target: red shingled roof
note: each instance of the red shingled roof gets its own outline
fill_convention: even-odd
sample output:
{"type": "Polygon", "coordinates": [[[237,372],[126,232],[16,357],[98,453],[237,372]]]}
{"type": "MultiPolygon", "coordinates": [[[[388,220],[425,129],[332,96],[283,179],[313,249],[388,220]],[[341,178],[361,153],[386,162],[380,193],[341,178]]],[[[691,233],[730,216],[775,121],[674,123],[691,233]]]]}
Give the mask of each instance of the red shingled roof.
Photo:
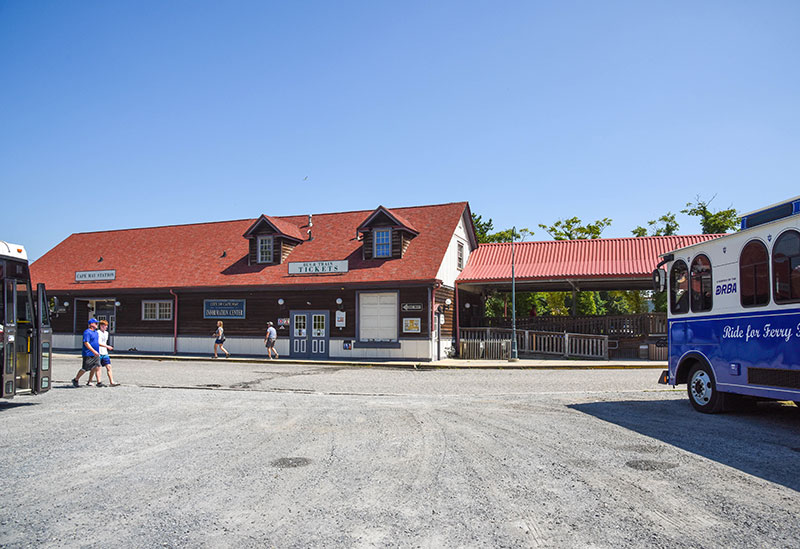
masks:
{"type": "MultiPolygon", "coordinates": [[[[110,289],[139,289],[232,286],[343,284],[387,282],[434,281],[454,231],[467,206],[466,202],[448,204],[394,209],[421,232],[411,241],[402,259],[362,259],[361,241],[356,239],[356,229],[371,211],[318,214],[313,215],[313,240],[301,242],[281,265],[248,265],[248,240],[242,236],[257,219],[73,234],[32,264],[31,273],[35,282],[45,282],[49,291],[104,291],[110,289]],[[349,273],[315,276],[288,276],[288,262],[339,260],[349,260],[349,273]],[[107,282],[75,283],[75,271],[116,270],[116,280],[107,282]]],[[[307,225],[307,216],[269,217],[282,231],[290,226],[301,227],[307,225]]]]}
{"type": "MultiPolygon", "coordinates": [[[[520,280],[557,279],[624,278],[649,277],[659,261],[659,255],[681,248],[716,238],[724,235],[692,235],[688,236],[665,236],[527,242],[515,243],[515,279],[520,280]]],[[[482,282],[511,280],[511,243],[491,243],[480,245],[469,257],[468,263],[457,279],[458,283],[482,282]]]]}

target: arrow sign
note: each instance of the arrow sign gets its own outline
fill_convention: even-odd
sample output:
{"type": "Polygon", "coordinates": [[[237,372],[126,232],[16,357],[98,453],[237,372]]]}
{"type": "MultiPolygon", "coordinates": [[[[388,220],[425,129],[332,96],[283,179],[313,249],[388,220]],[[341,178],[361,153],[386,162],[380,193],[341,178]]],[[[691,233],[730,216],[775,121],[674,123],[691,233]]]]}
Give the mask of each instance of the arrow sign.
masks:
{"type": "Polygon", "coordinates": [[[423,309],[423,304],[421,303],[403,303],[401,306],[401,310],[405,312],[414,311],[422,311],[423,309]]]}

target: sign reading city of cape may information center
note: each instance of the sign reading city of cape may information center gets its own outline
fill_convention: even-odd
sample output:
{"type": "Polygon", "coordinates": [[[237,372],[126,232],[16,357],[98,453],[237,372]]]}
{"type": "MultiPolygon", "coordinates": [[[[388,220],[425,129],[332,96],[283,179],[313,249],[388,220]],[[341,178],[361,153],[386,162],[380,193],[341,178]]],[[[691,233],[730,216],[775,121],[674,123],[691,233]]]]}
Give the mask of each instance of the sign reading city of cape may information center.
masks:
{"type": "Polygon", "coordinates": [[[349,269],[349,264],[347,260],[335,260],[333,261],[290,262],[288,265],[288,274],[326,274],[347,273],[349,269]]]}
{"type": "Polygon", "coordinates": [[[228,299],[210,300],[204,300],[204,319],[245,319],[246,305],[246,300],[242,299],[240,300],[228,299]]]}
{"type": "Polygon", "coordinates": [[[97,271],[79,271],[75,272],[75,282],[98,281],[111,281],[115,280],[116,274],[116,270],[101,270],[97,271]]]}

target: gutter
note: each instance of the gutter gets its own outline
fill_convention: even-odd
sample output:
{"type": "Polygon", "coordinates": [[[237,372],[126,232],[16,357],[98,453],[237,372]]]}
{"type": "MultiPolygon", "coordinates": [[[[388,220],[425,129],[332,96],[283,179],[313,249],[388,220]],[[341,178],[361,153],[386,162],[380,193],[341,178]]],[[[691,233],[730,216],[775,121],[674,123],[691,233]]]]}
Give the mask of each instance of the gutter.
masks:
{"type": "Polygon", "coordinates": [[[178,295],[170,288],[169,293],[174,296],[173,316],[174,320],[174,336],[173,334],[174,342],[174,354],[177,355],[178,353],[178,343],[177,339],[178,333],[178,295]]]}

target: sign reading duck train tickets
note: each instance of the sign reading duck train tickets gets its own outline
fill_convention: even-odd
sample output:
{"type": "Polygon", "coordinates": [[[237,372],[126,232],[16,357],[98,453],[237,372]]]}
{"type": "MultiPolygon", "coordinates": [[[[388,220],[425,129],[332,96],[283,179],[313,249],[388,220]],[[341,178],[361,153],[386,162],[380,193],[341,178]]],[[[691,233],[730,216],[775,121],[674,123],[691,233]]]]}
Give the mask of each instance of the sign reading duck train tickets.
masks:
{"type": "Polygon", "coordinates": [[[321,274],[332,274],[347,273],[349,269],[349,265],[347,260],[334,260],[332,261],[291,262],[288,265],[288,274],[312,275],[321,274]]]}

